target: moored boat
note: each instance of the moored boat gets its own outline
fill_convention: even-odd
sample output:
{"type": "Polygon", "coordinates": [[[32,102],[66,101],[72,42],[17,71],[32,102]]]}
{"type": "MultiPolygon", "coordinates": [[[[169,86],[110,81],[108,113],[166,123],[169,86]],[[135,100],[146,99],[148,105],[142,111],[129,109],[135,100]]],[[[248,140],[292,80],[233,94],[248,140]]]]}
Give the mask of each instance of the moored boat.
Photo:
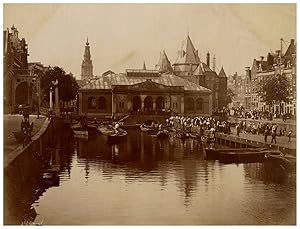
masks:
{"type": "Polygon", "coordinates": [[[115,133],[115,132],[112,126],[110,125],[101,125],[97,127],[97,131],[101,134],[106,135],[110,135],[115,133]]]}
{"type": "Polygon", "coordinates": [[[73,133],[75,138],[79,138],[88,139],[89,134],[87,130],[83,130],[79,129],[75,130],[73,128],[73,133]]]}
{"type": "Polygon", "coordinates": [[[169,136],[169,132],[166,130],[162,130],[158,131],[157,135],[156,133],[157,137],[162,138],[168,138],[169,136]]]}
{"type": "Polygon", "coordinates": [[[112,143],[124,140],[126,137],[128,133],[126,133],[128,132],[122,129],[118,129],[120,130],[116,133],[112,133],[108,134],[108,142],[112,143]]]}
{"type": "Polygon", "coordinates": [[[189,134],[185,132],[180,132],[176,134],[176,138],[177,137],[181,139],[184,139],[189,138],[189,134]]]}

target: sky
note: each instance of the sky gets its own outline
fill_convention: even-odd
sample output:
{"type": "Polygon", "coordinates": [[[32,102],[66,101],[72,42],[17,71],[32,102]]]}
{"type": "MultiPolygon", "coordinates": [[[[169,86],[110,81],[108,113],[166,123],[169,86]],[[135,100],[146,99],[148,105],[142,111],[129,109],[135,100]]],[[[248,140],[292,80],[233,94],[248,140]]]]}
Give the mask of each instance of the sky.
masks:
{"type": "Polygon", "coordinates": [[[28,62],[40,62],[47,66],[58,66],[63,68],[67,73],[71,72],[80,80],[81,67],[86,39],[89,39],[94,70],[94,75],[100,75],[107,70],[111,70],[117,73],[122,72],[129,68],[142,68],[144,61],[148,69],[153,69],[159,60],[160,52],[164,49],[171,63],[175,62],[183,40],[189,35],[200,56],[201,61],[206,62],[206,53],[210,51],[211,57],[215,54],[217,71],[223,66],[227,76],[234,73],[245,74],[245,66],[251,66],[254,58],[259,59],[261,55],[266,56],[268,52],[280,49],[280,38],[284,38],[283,51],[287,48],[290,39],[296,39],[296,4],[166,4],[80,4],[4,4],[4,30],[14,25],[19,31],[19,37],[24,37],[28,45],[29,55],[28,62]]]}

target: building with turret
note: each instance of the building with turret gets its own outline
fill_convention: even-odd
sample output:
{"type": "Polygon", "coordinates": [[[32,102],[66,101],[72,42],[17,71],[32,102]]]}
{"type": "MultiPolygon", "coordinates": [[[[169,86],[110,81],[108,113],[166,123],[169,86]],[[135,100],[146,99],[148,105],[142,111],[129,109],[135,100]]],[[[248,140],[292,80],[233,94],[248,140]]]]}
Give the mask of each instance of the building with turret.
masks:
{"type": "Polygon", "coordinates": [[[10,113],[17,112],[18,106],[22,104],[26,104],[30,106],[33,112],[37,111],[40,103],[40,78],[35,74],[34,68],[30,68],[27,59],[28,55],[28,49],[27,44],[24,38],[19,38],[19,32],[17,28],[13,25],[10,29],[5,30],[3,34],[4,54],[3,66],[4,70],[4,113],[10,113]]]}
{"type": "Polygon", "coordinates": [[[87,80],[92,78],[93,76],[93,66],[91,58],[90,48],[88,39],[87,38],[84,54],[84,56],[81,67],[81,80],[87,80]]]}
{"type": "Polygon", "coordinates": [[[209,89],[212,91],[212,104],[213,110],[221,109],[227,105],[226,101],[227,93],[227,77],[223,68],[223,67],[218,75],[215,71],[215,59],[213,65],[213,71],[210,67],[210,53],[208,52],[206,56],[206,63],[202,62],[199,57],[198,52],[195,48],[193,44],[189,35],[184,41],[178,53],[177,59],[173,65],[173,70],[175,75],[179,76],[209,89]]]}
{"type": "MultiPolygon", "coordinates": [[[[109,116],[107,115],[121,116],[138,113],[148,115],[169,113],[193,116],[194,115],[212,115],[213,112],[226,106],[227,88],[227,77],[223,67],[218,74],[210,68],[210,54],[207,53],[206,63],[202,62],[199,57],[198,53],[188,35],[178,53],[178,57],[173,65],[173,67],[164,49],[161,53],[158,62],[153,70],[146,68],[145,61],[141,69],[128,69],[123,73],[115,73],[109,70],[104,73],[99,77],[93,77],[82,74],[82,79],[89,79],[85,85],[80,88],[79,93],[79,114],[87,113],[91,116],[109,116]]],[[[89,46],[87,42],[82,69],[88,68],[86,63],[91,62],[89,46]]],[[[215,60],[213,63],[213,69],[215,69],[215,60]]]]}

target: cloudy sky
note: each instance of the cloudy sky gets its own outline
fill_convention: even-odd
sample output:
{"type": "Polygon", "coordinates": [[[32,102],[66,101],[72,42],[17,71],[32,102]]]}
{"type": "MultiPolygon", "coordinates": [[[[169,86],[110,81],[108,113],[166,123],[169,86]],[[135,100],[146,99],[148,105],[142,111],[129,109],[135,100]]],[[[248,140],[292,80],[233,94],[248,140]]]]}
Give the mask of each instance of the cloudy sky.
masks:
{"type": "Polygon", "coordinates": [[[14,24],[19,30],[19,36],[25,38],[28,44],[29,54],[29,61],[37,61],[50,66],[56,65],[64,68],[66,72],[73,72],[79,80],[86,38],[88,36],[91,47],[91,52],[94,69],[94,75],[100,75],[109,69],[115,72],[123,72],[128,68],[141,68],[144,60],[148,69],[153,69],[159,58],[160,51],[164,48],[172,64],[176,60],[177,54],[182,42],[189,33],[195,48],[199,50],[201,60],[205,61],[206,51],[216,55],[216,63],[218,70],[223,66],[228,75],[236,72],[244,74],[245,66],[250,66],[254,58],[265,55],[270,51],[280,49],[280,37],[287,41],[283,46],[285,50],[291,38],[296,38],[296,4],[4,4],[4,29],[9,28],[14,24]]]}

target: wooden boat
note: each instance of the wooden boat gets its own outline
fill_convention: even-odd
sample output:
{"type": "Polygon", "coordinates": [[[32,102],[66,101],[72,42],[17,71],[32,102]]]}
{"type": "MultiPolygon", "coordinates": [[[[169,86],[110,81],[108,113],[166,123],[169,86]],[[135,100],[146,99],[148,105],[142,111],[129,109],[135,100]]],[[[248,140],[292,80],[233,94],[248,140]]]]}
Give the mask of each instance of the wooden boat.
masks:
{"type": "Polygon", "coordinates": [[[266,152],[266,148],[248,148],[228,149],[210,149],[206,148],[205,151],[206,156],[205,157],[206,160],[218,160],[223,163],[238,163],[255,162],[264,161],[265,154],[266,152]]]}
{"type": "Polygon", "coordinates": [[[92,124],[89,125],[88,124],[86,128],[85,128],[88,132],[89,135],[96,135],[97,131],[97,126],[92,124]]]}
{"type": "Polygon", "coordinates": [[[198,137],[197,134],[193,133],[189,132],[191,133],[188,133],[189,137],[192,138],[196,139],[198,137]]]}
{"type": "Polygon", "coordinates": [[[140,130],[144,132],[154,131],[152,130],[154,129],[149,126],[144,124],[143,124],[141,125],[140,126],[140,130]]]}
{"type": "Polygon", "coordinates": [[[73,128],[73,134],[75,138],[89,139],[88,138],[89,134],[87,130],[83,130],[79,129],[75,130],[73,128]]]}
{"type": "Polygon", "coordinates": [[[80,123],[78,121],[77,123],[71,124],[71,129],[73,130],[74,129],[78,129],[82,127],[80,123]]]}
{"type": "Polygon", "coordinates": [[[112,143],[124,140],[126,137],[128,133],[126,133],[128,132],[122,129],[121,129],[116,133],[114,133],[108,134],[108,142],[111,143],[112,143]]]}
{"type": "Polygon", "coordinates": [[[180,132],[176,134],[176,138],[177,137],[181,139],[185,139],[189,138],[189,134],[185,132],[180,132]]]}
{"type": "Polygon", "coordinates": [[[296,168],[296,157],[289,155],[286,156],[286,155],[279,151],[266,151],[265,156],[267,162],[271,162],[277,164],[278,164],[286,169],[290,170],[296,168]]]}
{"type": "Polygon", "coordinates": [[[101,134],[106,135],[110,135],[115,133],[115,132],[112,126],[110,125],[101,125],[97,127],[97,131],[101,134]]]}
{"type": "Polygon", "coordinates": [[[157,137],[162,138],[168,138],[169,136],[169,132],[166,130],[160,130],[162,131],[158,131],[158,133],[156,135],[157,137]]]}

